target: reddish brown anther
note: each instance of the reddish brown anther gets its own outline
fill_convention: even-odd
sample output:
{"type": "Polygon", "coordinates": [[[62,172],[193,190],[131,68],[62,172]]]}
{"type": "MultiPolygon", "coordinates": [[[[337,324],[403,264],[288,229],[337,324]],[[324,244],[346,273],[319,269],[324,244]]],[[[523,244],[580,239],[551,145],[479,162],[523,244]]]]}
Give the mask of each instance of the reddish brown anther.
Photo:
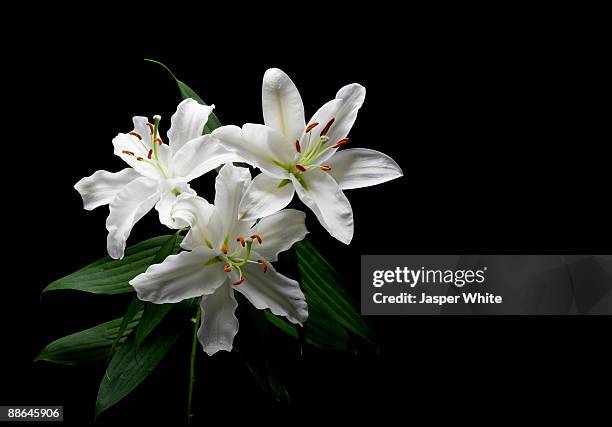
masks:
{"type": "Polygon", "coordinates": [[[327,165],[321,165],[320,168],[321,170],[326,171],[330,171],[332,170],[331,166],[327,165]]]}
{"type": "Polygon", "coordinates": [[[326,135],[329,130],[333,124],[335,120],[336,119],[332,117],[320,133],[321,137],[322,136],[326,135]]]}
{"type": "Polygon", "coordinates": [[[163,140],[162,142],[161,138],[158,137],[157,139],[156,137],[154,141],[160,144],[161,145],[163,144],[163,140]]]}
{"type": "Polygon", "coordinates": [[[244,237],[240,236],[238,236],[236,240],[237,241],[239,241],[242,247],[245,247],[245,241],[244,237]]]}
{"type": "Polygon", "coordinates": [[[349,139],[348,137],[342,139],[332,146],[332,148],[338,148],[348,143],[349,139]]]}
{"type": "Polygon", "coordinates": [[[296,140],[295,143],[295,147],[297,152],[300,153],[301,153],[301,148],[299,140],[296,140]]]}
{"type": "Polygon", "coordinates": [[[252,240],[253,239],[256,239],[260,245],[262,243],[262,239],[258,234],[254,234],[250,236],[252,240]]]}
{"type": "Polygon", "coordinates": [[[227,254],[228,250],[227,244],[225,243],[224,242],[221,246],[221,251],[225,254],[227,254]]]}
{"type": "Polygon", "coordinates": [[[234,282],[233,281],[233,285],[238,285],[242,284],[245,280],[244,276],[241,276],[240,279],[234,282]]]}
{"type": "Polygon", "coordinates": [[[267,272],[268,268],[268,264],[263,260],[257,260],[257,261],[262,267],[262,269],[264,273],[267,272]]]}
{"type": "Polygon", "coordinates": [[[148,122],[147,125],[149,127],[151,135],[155,134],[154,133],[154,128],[153,124],[152,124],[148,122]]]}
{"type": "Polygon", "coordinates": [[[225,264],[223,268],[224,270],[224,272],[228,273],[232,271],[232,269],[229,264],[225,264]]]}
{"type": "Polygon", "coordinates": [[[299,164],[296,164],[295,166],[299,171],[304,172],[306,171],[306,169],[303,165],[299,164]]]}
{"type": "Polygon", "coordinates": [[[314,122],[310,124],[306,127],[305,133],[307,133],[309,132],[320,123],[316,122],[314,122]]]}
{"type": "Polygon", "coordinates": [[[128,134],[136,137],[140,140],[142,140],[142,136],[138,133],[134,131],[130,131],[128,134]]]}
{"type": "Polygon", "coordinates": [[[126,150],[123,150],[122,153],[125,154],[129,155],[134,156],[134,153],[130,151],[126,150]]]}
{"type": "Polygon", "coordinates": [[[142,161],[143,159],[143,157],[139,157],[141,156],[137,157],[137,161],[142,161]]]}
{"type": "Polygon", "coordinates": [[[148,153],[147,158],[150,159],[152,158],[153,151],[151,148],[148,153]]]}

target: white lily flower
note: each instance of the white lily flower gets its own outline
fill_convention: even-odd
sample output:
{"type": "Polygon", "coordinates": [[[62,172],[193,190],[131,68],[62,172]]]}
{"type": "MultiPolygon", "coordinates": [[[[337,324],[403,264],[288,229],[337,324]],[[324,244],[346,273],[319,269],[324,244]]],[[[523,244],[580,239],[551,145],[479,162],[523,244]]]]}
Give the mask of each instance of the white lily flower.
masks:
{"type": "Polygon", "coordinates": [[[276,261],[279,253],[290,248],[294,243],[303,239],[307,233],[304,212],[289,209],[280,211],[257,222],[239,220],[238,213],[239,204],[251,182],[251,175],[247,168],[235,167],[229,162],[221,170],[216,180],[216,191],[214,207],[202,198],[188,194],[180,195],[172,209],[172,216],[179,227],[191,227],[180,246],[188,251],[167,257],[162,263],[153,265],[144,272],[130,281],[141,300],[157,303],[174,303],[190,298],[201,297],[202,322],[198,334],[199,341],[210,356],[220,350],[230,351],[238,328],[238,321],[234,314],[237,304],[233,290],[240,292],[258,309],[270,309],[273,314],[284,316],[293,323],[300,324],[307,319],[308,313],[305,298],[297,282],[276,272],[271,262],[276,261]]]}
{"type": "Polygon", "coordinates": [[[269,215],[287,206],[297,191],[298,196],[315,214],[324,228],[333,236],[345,244],[350,243],[354,230],[352,207],[342,190],[376,185],[402,176],[402,171],[393,159],[377,151],[360,148],[336,151],[348,142],[347,136],[355,121],[358,111],[365,99],[365,88],[358,84],[350,84],[340,89],[335,98],[323,105],[306,125],[302,99],[294,83],[282,70],[272,68],[266,71],[263,82],[262,102],[265,125],[246,124],[241,128],[234,126],[226,126],[216,129],[213,133],[227,148],[236,152],[246,161],[262,171],[252,182],[240,207],[241,219],[251,220],[269,215]]]}
{"type": "Polygon", "coordinates": [[[154,116],[154,124],[149,123],[147,117],[133,117],[134,130],[126,134],[121,133],[113,139],[114,153],[126,162],[130,167],[115,173],[100,170],[88,177],[81,179],[74,187],[82,196],[85,210],[91,210],[99,206],[109,204],[110,212],[106,222],[108,232],[107,249],[110,256],[116,259],[123,258],[127,239],[134,224],[155,206],[161,223],[171,228],[175,225],[170,216],[170,208],[180,193],[196,194],[187,183],[226,162],[241,161],[238,157],[224,148],[211,135],[202,135],[202,131],[214,106],[204,106],[192,99],[186,99],[178,105],[176,113],[172,116],[170,129],[167,133],[168,144],[164,144],[159,134],[159,116],[154,116]]]}

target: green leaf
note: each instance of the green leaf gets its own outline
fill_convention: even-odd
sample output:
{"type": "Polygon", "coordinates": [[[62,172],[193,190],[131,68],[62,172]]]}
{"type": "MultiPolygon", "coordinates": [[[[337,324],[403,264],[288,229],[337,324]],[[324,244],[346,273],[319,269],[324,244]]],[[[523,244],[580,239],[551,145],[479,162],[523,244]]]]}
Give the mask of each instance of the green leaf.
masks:
{"type": "Polygon", "coordinates": [[[170,317],[143,341],[140,346],[136,346],[134,334],[129,337],[113,357],[102,380],[98,393],[95,412],[97,416],[120,401],[139,385],[160,363],[189,323],[189,315],[193,303],[191,299],[175,305],[175,309],[170,317]]]}
{"type": "MultiPolygon", "coordinates": [[[[123,318],[119,318],[76,333],[61,338],[52,342],[45,347],[36,358],[35,361],[46,361],[59,364],[76,366],[94,363],[104,359],[108,354],[115,339],[118,335],[123,318]]],[[[141,313],[137,313],[132,320],[127,325],[119,341],[119,344],[123,343],[127,337],[137,324],[140,318],[141,313]]]]}
{"type": "Polygon", "coordinates": [[[360,315],[357,305],[346,291],[340,284],[339,276],[333,268],[321,255],[307,239],[296,244],[296,250],[298,265],[303,287],[310,310],[317,309],[331,320],[328,326],[336,322],[349,331],[374,345],[373,331],[360,315]]]}
{"type": "MultiPolygon", "coordinates": [[[[136,345],[139,346],[143,341],[154,329],[172,309],[173,304],[158,304],[146,303],[143,314],[136,330],[136,345]]],[[[179,237],[180,231],[169,237],[159,250],[152,262],[152,264],[157,264],[163,262],[167,256],[172,255],[175,251],[179,237]]]]}
{"type": "MultiPolygon", "coordinates": [[[[117,294],[133,292],[133,288],[129,285],[129,281],[146,270],[153,261],[157,253],[170,236],[165,235],[153,238],[137,244],[126,249],[125,256],[122,260],[115,260],[107,256],[83,268],[48,285],[42,292],[60,290],[76,290],[98,294],[117,294]]],[[[175,251],[179,251],[178,240],[175,244],[175,251]]]]}
{"type": "MultiPolygon", "coordinates": [[[[198,94],[187,85],[184,82],[180,81],[168,67],[162,63],[158,61],[150,59],[145,59],[145,61],[151,62],[159,65],[165,69],[172,77],[175,81],[177,85],[181,95],[182,99],[192,98],[202,105],[207,105],[198,94]]],[[[212,132],[216,128],[221,126],[221,124],[214,112],[211,112],[208,120],[203,130],[203,134],[208,134],[212,132]]]]}
{"type": "Polygon", "coordinates": [[[257,382],[264,392],[270,393],[276,401],[289,403],[290,397],[277,372],[274,357],[275,352],[271,349],[272,344],[268,323],[266,320],[265,312],[257,309],[253,306],[241,295],[237,293],[235,294],[239,300],[239,306],[243,309],[239,312],[248,319],[241,318],[241,333],[235,343],[236,352],[238,353],[257,382]]]}
{"type": "Polygon", "coordinates": [[[146,303],[141,320],[136,330],[135,342],[138,347],[144,340],[157,326],[171,310],[174,304],[158,304],[146,303]]]}
{"type": "Polygon", "coordinates": [[[134,295],[123,318],[118,332],[109,352],[109,357],[114,353],[121,337],[123,336],[128,325],[135,317],[138,314],[142,314],[142,310],[144,305],[144,302],[138,299],[137,295],[134,295]]]}
{"type": "MultiPolygon", "coordinates": [[[[345,350],[349,348],[350,338],[344,328],[336,322],[330,319],[319,310],[316,303],[313,303],[307,295],[306,298],[309,303],[309,316],[307,320],[304,324],[304,332],[305,344],[321,348],[328,349],[345,350]]],[[[300,339],[297,327],[284,318],[277,316],[266,310],[265,315],[268,321],[276,327],[296,339],[300,339]]]]}

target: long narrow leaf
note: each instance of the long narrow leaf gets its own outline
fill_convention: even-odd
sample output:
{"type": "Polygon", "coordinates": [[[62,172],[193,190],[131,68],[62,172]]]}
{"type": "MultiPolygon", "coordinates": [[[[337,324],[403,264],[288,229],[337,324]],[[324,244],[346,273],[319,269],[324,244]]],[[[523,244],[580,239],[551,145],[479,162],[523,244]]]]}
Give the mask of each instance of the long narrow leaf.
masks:
{"type": "MultiPolygon", "coordinates": [[[[123,318],[119,318],[76,333],[61,338],[52,342],[45,347],[36,358],[35,361],[46,361],[59,364],[75,366],[91,364],[103,360],[108,354],[110,349],[118,334],[123,318]]],[[[118,343],[121,344],[135,327],[140,319],[141,314],[139,311],[127,325],[118,343]]]]}
{"type": "Polygon", "coordinates": [[[189,323],[188,314],[193,302],[188,300],[175,305],[175,311],[172,316],[144,340],[140,346],[136,346],[134,334],[130,336],[113,357],[102,380],[98,393],[95,413],[96,417],[121,400],[139,385],[160,363],[189,323]]]}
{"type": "MultiPolygon", "coordinates": [[[[116,260],[107,256],[69,275],[55,281],[46,287],[43,292],[59,290],[75,290],[99,294],[117,294],[133,292],[133,288],[127,283],[133,278],[147,269],[162,246],[171,237],[166,235],[153,238],[137,244],[126,249],[125,256],[122,260],[116,260]]],[[[175,250],[178,250],[179,240],[175,244],[175,250]]]]}
{"type": "MultiPolygon", "coordinates": [[[[174,304],[159,304],[146,303],[143,314],[136,330],[136,345],[139,346],[144,340],[155,328],[171,310],[174,304]]],[[[179,238],[179,231],[173,235],[169,237],[167,241],[163,244],[154,258],[151,264],[157,264],[162,262],[170,255],[176,252],[177,243],[179,238]]]]}
{"type": "Polygon", "coordinates": [[[296,251],[302,284],[309,306],[318,308],[331,320],[337,322],[351,332],[370,343],[373,343],[373,334],[370,328],[361,316],[356,304],[341,285],[337,274],[333,268],[320,254],[308,240],[296,243],[296,251]]]}
{"type": "MultiPolygon", "coordinates": [[[[151,62],[159,65],[172,76],[176,83],[180,92],[182,99],[192,98],[202,105],[207,105],[198,94],[194,91],[187,85],[176,77],[172,71],[167,66],[160,62],[155,60],[149,59],[145,59],[145,61],[151,62]]],[[[209,117],[208,121],[204,127],[203,134],[208,134],[212,132],[216,128],[221,126],[221,123],[213,111],[209,117]]]]}

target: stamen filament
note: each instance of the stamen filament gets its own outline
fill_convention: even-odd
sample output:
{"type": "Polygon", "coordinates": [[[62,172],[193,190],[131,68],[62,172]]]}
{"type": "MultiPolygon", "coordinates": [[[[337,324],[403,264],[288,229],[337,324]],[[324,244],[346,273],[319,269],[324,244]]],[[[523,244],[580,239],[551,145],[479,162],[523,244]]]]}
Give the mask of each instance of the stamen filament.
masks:
{"type": "Polygon", "coordinates": [[[161,118],[159,115],[155,115],[157,116],[154,116],[154,123],[153,142],[152,146],[153,144],[154,155],[156,160],[159,161],[158,157],[156,140],[158,137],[158,133],[159,123],[161,118]]]}

